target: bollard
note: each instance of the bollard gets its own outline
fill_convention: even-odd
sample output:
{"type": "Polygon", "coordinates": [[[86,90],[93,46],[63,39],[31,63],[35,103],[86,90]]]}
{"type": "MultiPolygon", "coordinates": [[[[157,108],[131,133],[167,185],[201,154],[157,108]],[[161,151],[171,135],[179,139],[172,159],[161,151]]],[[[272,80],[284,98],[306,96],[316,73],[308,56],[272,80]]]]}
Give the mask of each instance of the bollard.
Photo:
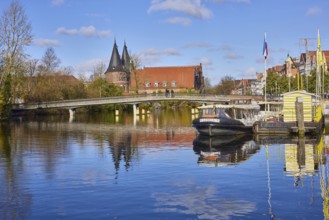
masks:
{"type": "Polygon", "coordinates": [[[301,97],[297,97],[296,100],[295,104],[296,112],[296,117],[297,121],[298,131],[299,136],[304,136],[305,132],[304,121],[303,102],[303,99],[301,97]]]}

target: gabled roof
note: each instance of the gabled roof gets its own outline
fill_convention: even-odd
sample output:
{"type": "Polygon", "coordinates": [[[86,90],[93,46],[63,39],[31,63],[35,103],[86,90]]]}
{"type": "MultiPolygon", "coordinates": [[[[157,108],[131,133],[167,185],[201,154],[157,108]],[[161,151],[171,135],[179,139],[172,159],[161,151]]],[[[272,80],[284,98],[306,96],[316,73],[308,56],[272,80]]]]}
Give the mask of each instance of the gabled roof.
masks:
{"type": "Polygon", "coordinates": [[[106,72],[122,71],[123,69],[120,57],[117,46],[117,45],[115,40],[112,52],[112,54],[110,62],[108,68],[106,72]]]}
{"type": "Polygon", "coordinates": [[[307,92],[304,90],[294,90],[296,91],[287,92],[282,94],[282,96],[286,96],[289,95],[287,96],[294,94],[301,94],[308,95],[314,97],[312,96],[316,96],[316,94],[307,92]]]}
{"type": "MultiPolygon", "coordinates": [[[[313,59],[316,59],[316,51],[309,51],[310,57],[312,63],[315,62],[317,61],[313,59]]],[[[327,62],[329,61],[329,50],[324,50],[321,52],[323,52],[327,62]]],[[[306,60],[306,53],[301,53],[300,57],[300,61],[303,62],[307,61],[306,60]]]]}

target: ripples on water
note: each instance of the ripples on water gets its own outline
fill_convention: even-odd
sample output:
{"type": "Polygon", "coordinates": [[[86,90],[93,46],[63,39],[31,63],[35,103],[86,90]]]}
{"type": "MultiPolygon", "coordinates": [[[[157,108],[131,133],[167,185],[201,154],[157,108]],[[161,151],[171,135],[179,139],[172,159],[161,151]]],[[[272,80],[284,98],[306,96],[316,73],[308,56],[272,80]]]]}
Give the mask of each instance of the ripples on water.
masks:
{"type": "Polygon", "coordinates": [[[192,118],[188,111],[157,112],[157,113],[135,119],[128,115],[116,119],[112,114],[88,116],[77,115],[76,119],[70,123],[67,117],[24,118],[9,124],[3,124],[0,129],[0,219],[184,219],[323,219],[328,216],[328,192],[327,135],[303,139],[283,137],[259,137],[245,136],[212,138],[197,136],[191,125],[192,118]]]}

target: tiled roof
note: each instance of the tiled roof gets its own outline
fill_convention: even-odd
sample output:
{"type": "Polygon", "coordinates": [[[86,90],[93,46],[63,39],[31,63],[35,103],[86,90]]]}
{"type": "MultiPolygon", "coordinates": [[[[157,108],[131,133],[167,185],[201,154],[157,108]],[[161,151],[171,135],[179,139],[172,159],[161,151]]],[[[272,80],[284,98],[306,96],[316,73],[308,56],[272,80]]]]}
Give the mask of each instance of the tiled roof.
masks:
{"type": "Polygon", "coordinates": [[[120,71],[123,70],[123,69],[120,57],[117,46],[116,42],[114,42],[112,53],[111,59],[107,70],[106,72],[120,71]]]}
{"type": "MultiPolygon", "coordinates": [[[[202,76],[202,65],[197,65],[195,66],[175,66],[153,67],[145,67],[142,69],[138,69],[136,75],[138,78],[139,83],[144,84],[148,82],[152,84],[151,86],[156,82],[160,83],[167,82],[169,88],[171,82],[175,82],[177,88],[194,88],[194,82],[195,70],[200,71],[202,76]]],[[[130,80],[135,81],[133,73],[130,80]]],[[[132,82],[132,86],[134,86],[136,82],[132,82]]]]}

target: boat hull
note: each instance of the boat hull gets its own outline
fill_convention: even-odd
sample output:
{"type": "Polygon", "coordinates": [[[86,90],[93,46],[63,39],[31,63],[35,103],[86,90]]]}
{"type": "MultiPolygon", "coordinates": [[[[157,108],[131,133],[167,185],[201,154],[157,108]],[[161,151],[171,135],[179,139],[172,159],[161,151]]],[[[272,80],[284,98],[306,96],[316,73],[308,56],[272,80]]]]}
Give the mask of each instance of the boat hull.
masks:
{"type": "Polygon", "coordinates": [[[252,131],[252,126],[247,126],[245,125],[241,122],[237,120],[231,119],[224,119],[216,118],[212,119],[198,118],[193,121],[193,127],[202,135],[212,136],[225,135],[233,135],[251,133],[252,131]]]}

